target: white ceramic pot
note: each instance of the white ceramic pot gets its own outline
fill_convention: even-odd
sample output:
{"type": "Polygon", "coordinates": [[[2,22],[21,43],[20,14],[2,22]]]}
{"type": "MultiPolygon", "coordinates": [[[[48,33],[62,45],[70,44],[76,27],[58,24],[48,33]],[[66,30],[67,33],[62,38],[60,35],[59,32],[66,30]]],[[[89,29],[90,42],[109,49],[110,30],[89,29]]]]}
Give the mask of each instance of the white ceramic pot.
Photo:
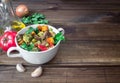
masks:
{"type": "MultiPolygon", "coordinates": [[[[43,64],[51,60],[56,54],[58,50],[60,43],[60,41],[53,47],[45,51],[35,52],[25,50],[20,47],[17,42],[17,38],[15,38],[15,42],[17,46],[16,47],[12,47],[8,49],[7,54],[8,57],[21,57],[26,61],[29,63],[34,64],[43,64]],[[18,51],[18,54],[10,53],[14,50],[18,51]]],[[[18,32],[16,36],[20,34],[24,34],[28,29],[30,27],[34,27],[35,28],[40,24],[35,24],[37,25],[33,25],[27,26],[27,27],[22,29],[18,32]]],[[[64,35],[64,29],[62,28],[56,29],[55,27],[48,25],[48,28],[52,28],[55,33],[57,33],[62,32],[64,35]]]]}

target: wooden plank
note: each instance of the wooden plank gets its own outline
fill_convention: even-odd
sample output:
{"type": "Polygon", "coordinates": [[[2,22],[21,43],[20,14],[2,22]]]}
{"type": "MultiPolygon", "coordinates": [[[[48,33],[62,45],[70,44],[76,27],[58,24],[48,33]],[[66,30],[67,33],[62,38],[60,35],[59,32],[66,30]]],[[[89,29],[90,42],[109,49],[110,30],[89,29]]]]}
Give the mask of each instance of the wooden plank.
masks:
{"type": "MultiPolygon", "coordinates": [[[[70,1],[67,3],[68,2],[59,3],[63,1],[58,0],[57,3],[51,3],[48,1],[44,1],[40,0],[42,1],[32,2],[34,3],[30,2],[23,2],[24,4],[26,3],[30,9],[30,11],[39,12],[45,14],[47,16],[47,20],[48,19],[52,22],[60,22],[64,23],[66,22],[68,23],[72,21],[73,20],[75,20],[80,23],[83,22],[97,22],[99,19],[101,22],[101,19],[105,19],[109,20],[107,19],[115,20],[111,18],[118,18],[119,16],[119,12],[120,8],[119,3],[116,2],[116,4],[112,4],[108,3],[108,4],[99,3],[95,2],[97,3],[92,3],[92,4],[88,2],[83,4],[78,2],[81,2],[79,1],[75,2],[77,3],[69,3],[70,1]]],[[[18,4],[21,4],[19,3],[15,2],[13,3],[14,9],[15,9],[18,4]]],[[[119,21],[119,23],[120,23],[119,19],[117,22],[119,21]]]]}
{"type": "Polygon", "coordinates": [[[0,82],[3,83],[27,83],[25,82],[34,83],[40,83],[38,82],[43,83],[119,83],[120,81],[119,77],[120,75],[120,67],[78,67],[72,68],[72,67],[67,68],[67,67],[63,68],[49,67],[51,68],[47,67],[43,67],[44,71],[41,77],[37,78],[31,78],[30,73],[31,75],[31,72],[37,67],[27,67],[26,66],[27,70],[25,73],[21,73],[17,72],[17,69],[16,71],[15,66],[0,66],[0,82]]]}
{"type": "Polygon", "coordinates": [[[94,11],[80,10],[82,11],[74,10],[59,10],[54,12],[53,10],[49,10],[43,11],[37,10],[39,11],[35,10],[38,12],[40,12],[44,14],[45,16],[46,14],[46,20],[47,18],[50,22],[61,23],[66,23],[68,24],[69,22],[78,23],[95,23],[100,21],[100,19],[102,23],[102,19],[104,19],[103,22],[114,22],[116,23],[118,22],[119,24],[119,19],[118,20],[117,22],[117,18],[119,18],[119,14],[119,12],[118,14],[119,10],[117,11],[112,11],[111,13],[111,10],[104,10],[100,11],[96,10],[94,11]],[[69,16],[68,14],[69,12],[69,16]],[[106,18],[106,21],[105,20],[106,18]]]}
{"type": "Polygon", "coordinates": [[[14,1],[13,2],[14,7],[18,6],[20,4],[26,4],[30,9],[35,10],[39,10],[48,9],[53,10],[51,9],[56,10],[70,10],[68,9],[77,10],[90,10],[92,9],[93,10],[95,9],[100,10],[98,9],[103,10],[116,10],[120,9],[120,5],[119,7],[120,3],[117,1],[118,2],[114,2],[110,1],[112,2],[108,1],[110,2],[100,1],[88,1],[84,2],[79,0],[75,1],[71,0],[73,1],[68,0],[70,1],[61,0],[63,1],[59,0],[50,0],[52,1],[46,0],[42,0],[38,1],[23,1],[25,2],[21,1],[16,1],[18,2],[14,1]]]}
{"type": "Polygon", "coordinates": [[[20,82],[24,83],[28,82],[33,83],[40,83],[38,82],[45,83],[60,83],[58,82],[63,83],[81,83],[79,82],[86,83],[108,83],[106,82],[111,83],[119,83],[120,81],[118,77],[119,77],[119,75],[120,67],[88,67],[72,68],[57,68],[51,67],[53,68],[46,68],[45,66],[43,74],[41,77],[37,78],[31,78],[30,76],[31,72],[37,67],[27,67],[27,72],[23,73],[21,73],[17,72],[14,66],[0,66],[0,79],[1,83],[22,83],[20,82]],[[108,78],[110,77],[111,79],[108,78]],[[7,80],[6,78],[7,76],[7,80]],[[118,78],[115,78],[116,77],[118,78]]]}
{"type": "Polygon", "coordinates": [[[106,83],[105,77],[104,70],[103,68],[53,68],[55,67],[51,68],[44,68],[44,71],[41,77],[37,78],[31,78],[30,73],[31,75],[31,72],[37,67],[27,67],[27,72],[23,73],[20,73],[16,71],[15,67],[2,66],[1,68],[0,66],[0,79],[1,83],[24,83],[28,82],[33,83],[40,83],[38,82],[43,83],[81,83],[79,82],[84,83],[106,83]],[[1,70],[2,69],[4,70],[1,70]]]}
{"type": "Polygon", "coordinates": [[[65,33],[66,41],[69,40],[79,40],[77,41],[81,40],[79,41],[84,40],[82,41],[87,40],[101,40],[99,41],[104,40],[120,40],[120,32],[119,34],[120,30],[120,25],[118,24],[114,24],[110,23],[112,24],[103,23],[95,24],[96,23],[92,24],[83,24],[85,23],[81,24],[76,24],[76,25],[72,23],[73,24],[67,24],[63,25],[65,24],[51,23],[51,25],[55,26],[57,28],[61,27],[65,29],[65,33]]]}
{"type": "MultiPolygon", "coordinates": [[[[63,43],[62,43],[58,52],[55,58],[52,60],[47,64],[44,64],[49,66],[49,65],[53,66],[51,65],[60,66],[73,66],[90,65],[120,65],[120,48],[119,50],[120,46],[119,41],[114,42],[112,41],[67,41],[63,43]]],[[[16,65],[18,63],[24,63],[26,65],[31,65],[27,63],[22,59],[20,58],[8,58],[6,54],[7,53],[2,53],[0,59],[0,63],[1,65],[5,64],[10,65],[16,65]]]]}
{"type": "Polygon", "coordinates": [[[93,4],[98,3],[102,3],[100,4],[108,3],[112,3],[112,4],[116,3],[120,3],[120,1],[118,0],[84,0],[86,1],[82,0],[68,0],[70,1],[64,0],[24,0],[26,1],[22,0],[12,0],[17,3],[18,2],[27,2],[31,3],[29,2],[34,3],[42,2],[53,3],[64,3],[62,2],[67,3],[72,3],[74,4],[81,3],[81,4],[88,3],[92,4],[95,3],[93,4]]]}
{"type": "Polygon", "coordinates": [[[30,9],[30,11],[35,12],[39,12],[45,14],[48,20],[53,23],[55,22],[60,23],[73,23],[71,22],[76,23],[85,23],[102,22],[106,21],[111,22],[111,21],[116,23],[120,23],[120,20],[117,18],[120,18],[119,15],[120,5],[119,7],[119,2],[117,3],[118,2],[111,4],[113,3],[102,3],[93,1],[92,3],[89,3],[89,1],[85,3],[85,1],[83,4],[79,2],[81,1],[74,1],[77,3],[72,3],[71,1],[67,2],[62,1],[60,0],[54,1],[54,0],[49,2],[48,0],[46,1],[42,1],[44,0],[38,1],[37,0],[33,2],[33,3],[29,1],[29,2],[26,1],[22,2],[24,1],[21,2],[17,1],[13,2],[14,10],[18,4],[23,4],[21,3],[25,4],[26,3],[30,9]],[[52,3],[55,2],[57,3],[52,3]],[[94,2],[96,3],[93,3],[94,2]]]}
{"type": "MultiPolygon", "coordinates": [[[[96,64],[98,64],[107,63],[108,65],[112,63],[112,64],[116,63],[119,64],[119,45],[118,41],[117,43],[113,41],[111,42],[108,41],[109,40],[113,40],[117,41],[120,39],[119,32],[120,32],[119,27],[120,27],[119,24],[113,24],[115,23],[109,24],[105,23],[99,24],[101,23],[90,24],[86,23],[88,24],[82,23],[82,24],[79,22],[84,22],[83,20],[81,21],[78,19],[77,24],[78,25],[73,24],[77,21],[70,19],[74,19],[78,17],[75,16],[79,16],[80,12],[79,11],[75,11],[75,13],[71,13],[74,11],[68,10],[69,11],[61,10],[61,11],[57,11],[57,13],[54,11],[50,12],[52,11],[43,12],[48,16],[49,14],[53,17],[49,17],[52,19],[56,16],[57,17],[56,13],[57,14],[61,14],[61,17],[56,18],[56,20],[60,26],[60,18],[62,18],[63,22],[61,22],[61,24],[64,23],[63,26],[62,24],[63,28],[65,28],[66,33],[65,35],[67,40],[65,41],[68,41],[60,46],[62,46],[60,52],[56,55],[60,55],[59,56],[54,63],[54,61],[49,64],[69,65],[74,64],[72,65],[90,64],[95,64],[95,62],[97,62],[96,64]],[[67,24],[64,19],[68,19],[68,23],[67,24]],[[101,40],[105,40],[103,41],[101,43],[101,40]],[[98,41],[95,40],[100,40],[100,42],[98,41]],[[103,43],[107,41],[107,42],[108,43],[103,43]],[[73,48],[75,48],[74,50],[73,52],[73,48]],[[109,59],[107,59],[108,57],[109,55],[109,59]],[[65,59],[62,57],[66,57],[65,59]],[[69,23],[70,21],[72,24],[69,23]],[[111,49],[114,48],[115,50],[111,49]],[[106,48],[103,47],[107,46],[106,47],[106,48]],[[110,53],[107,52],[111,51],[110,52],[110,53]],[[71,18],[69,17],[72,16],[71,18]],[[85,42],[83,41],[86,40],[85,42]],[[68,14],[69,12],[69,16],[68,14]],[[89,41],[90,40],[92,41],[89,41]],[[96,41],[93,41],[94,40],[96,41]],[[91,42],[93,43],[90,43],[91,42]],[[90,44],[87,44],[88,43],[90,44]],[[82,55],[79,55],[80,54],[82,55]]],[[[1,64],[6,64],[4,63],[12,64],[16,65],[15,64],[20,62],[24,62],[23,60],[18,58],[12,59],[11,59],[6,56],[5,55],[7,54],[3,54],[3,55],[0,61],[1,61],[1,64]]],[[[93,14],[94,14],[93,16],[97,15],[99,13],[91,13],[91,12],[87,14],[84,17],[88,16],[88,18],[93,14]]],[[[82,12],[81,16],[86,13],[87,13],[86,11],[82,12]]],[[[54,24],[54,22],[50,23],[53,24],[54,24]]],[[[103,14],[103,12],[100,13],[103,14]]],[[[55,26],[57,27],[56,24],[55,26]]]]}
{"type": "Polygon", "coordinates": [[[117,63],[119,64],[120,59],[119,54],[120,53],[119,46],[120,46],[119,42],[115,42],[103,41],[95,41],[97,42],[93,41],[67,41],[65,44],[63,43],[60,48],[62,50],[59,50],[58,55],[53,61],[53,63],[55,59],[57,62],[55,63],[65,63],[69,64],[67,63],[73,64],[71,63],[78,65],[76,64],[86,63],[91,64],[89,63],[95,64],[93,63],[97,64],[96,63],[99,65],[101,63],[108,63],[109,66],[109,63],[114,63],[118,64],[117,63]]]}
{"type": "Polygon", "coordinates": [[[119,10],[118,11],[114,11],[110,12],[112,10],[97,11],[99,10],[91,11],[86,11],[82,10],[84,11],[72,10],[66,10],[68,11],[62,10],[60,10],[55,12],[53,11],[37,11],[43,13],[45,16],[46,14],[46,19],[48,19],[50,23],[58,23],[69,24],[71,23],[76,24],[80,23],[78,24],[86,23],[84,24],[89,23],[120,23],[120,19],[119,19],[120,17],[118,12],[119,10]],[[68,14],[69,12],[69,16],[68,14]]]}
{"type": "Polygon", "coordinates": [[[40,1],[42,2],[34,2],[34,4],[33,4],[30,2],[18,2],[16,3],[16,2],[12,4],[16,4],[14,6],[16,7],[18,4],[25,4],[31,9],[39,10],[44,9],[50,9],[57,8],[55,9],[59,10],[57,9],[62,10],[60,9],[64,10],[75,9],[76,10],[81,9],[79,10],[88,9],[86,10],[93,9],[105,9],[103,10],[107,9],[105,10],[110,9],[114,9],[112,10],[116,9],[120,9],[119,5],[120,3],[113,3],[115,4],[111,3],[104,4],[102,3],[103,4],[99,3],[88,3],[90,2],[86,3],[78,3],[80,2],[76,3],[72,3],[66,2],[64,4],[64,0],[63,3],[50,3],[46,2],[42,1],[44,2],[40,1]]]}
{"type": "Polygon", "coordinates": [[[105,68],[106,77],[107,83],[119,83],[120,73],[120,72],[119,68],[115,68],[117,67],[113,68],[105,68]]]}

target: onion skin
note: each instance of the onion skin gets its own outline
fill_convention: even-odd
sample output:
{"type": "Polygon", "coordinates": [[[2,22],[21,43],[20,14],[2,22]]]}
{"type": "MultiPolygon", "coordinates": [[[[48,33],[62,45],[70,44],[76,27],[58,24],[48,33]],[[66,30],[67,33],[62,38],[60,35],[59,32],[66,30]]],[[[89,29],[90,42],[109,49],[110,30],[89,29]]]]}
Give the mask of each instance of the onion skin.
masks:
{"type": "Polygon", "coordinates": [[[22,17],[28,14],[29,12],[29,10],[27,6],[23,4],[19,5],[18,5],[16,9],[16,16],[21,17],[22,17]]]}

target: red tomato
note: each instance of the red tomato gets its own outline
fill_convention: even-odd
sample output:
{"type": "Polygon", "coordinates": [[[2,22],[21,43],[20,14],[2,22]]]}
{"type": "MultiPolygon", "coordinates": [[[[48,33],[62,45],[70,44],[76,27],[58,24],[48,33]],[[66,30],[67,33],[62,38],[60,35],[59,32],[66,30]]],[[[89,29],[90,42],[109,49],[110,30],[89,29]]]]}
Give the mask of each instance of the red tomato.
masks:
{"type": "Polygon", "coordinates": [[[4,35],[0,37],[0,48],[5,51],[6,51],[11,47],[16,46],[15,41],[15,37],[17,33],[18,32],[12,31],[7,31],[3,34],[4,35]]]}
{"type": "Polygon", "coordinates": [[[48,50],[47,49],[47,47],[43,45],[38,45],[38,48],[42,51],[48,50]]]}

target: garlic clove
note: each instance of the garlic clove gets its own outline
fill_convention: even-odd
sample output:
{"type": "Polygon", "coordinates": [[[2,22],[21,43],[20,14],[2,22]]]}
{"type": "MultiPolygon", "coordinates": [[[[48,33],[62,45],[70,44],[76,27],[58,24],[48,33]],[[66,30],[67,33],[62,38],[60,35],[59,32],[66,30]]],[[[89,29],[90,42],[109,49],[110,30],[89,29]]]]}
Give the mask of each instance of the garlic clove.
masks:
{"type": "Polygon", "coordinates": [[[42,70],[43,70],[41,66],[40,66],[34,70],[31,74],[31,77],[38,77],[42,74],[42,70]]]}
{"type": "Polygon", "coordinates": [[[17,71],[20,72],[25,72],[26,69],[24,68],[22,64],[17,64],[16,67],[17,71]]]}

